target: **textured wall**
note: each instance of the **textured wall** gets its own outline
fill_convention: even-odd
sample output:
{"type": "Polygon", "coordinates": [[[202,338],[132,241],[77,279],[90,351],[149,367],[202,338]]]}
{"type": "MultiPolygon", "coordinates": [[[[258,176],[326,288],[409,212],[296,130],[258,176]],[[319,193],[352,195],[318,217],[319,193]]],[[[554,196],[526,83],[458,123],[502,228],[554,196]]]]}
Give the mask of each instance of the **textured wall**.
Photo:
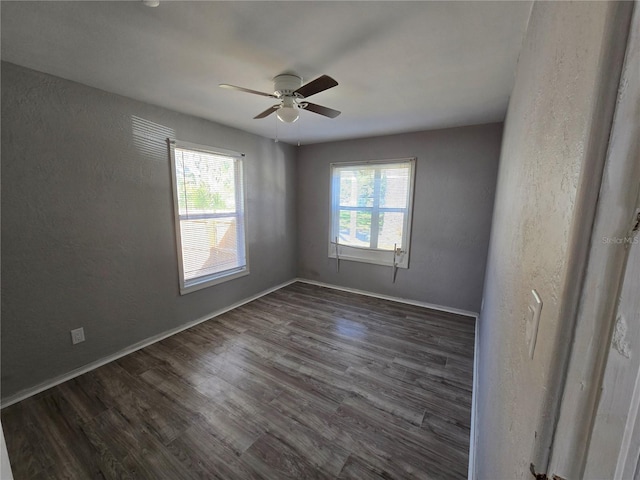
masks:
{"type": "Polygon", "coordinates": [[[563,360],[571,343],[571,329],[591,223],[599,183],[598,158],[603,159],[608,131],[606,101],[617,85],[616,69],[606,63],[612,54],[610,43],[614,29],[615,2],[535,2],[519,61],[515,85],[506,119],[484,293],[484,305],[480,319],[476,473],[478,479],[530,479],[529,462],[544,470],[554,425],[554,411],[561,383],[563,360]],[[525,323],[532,288],[542,296],[543,305],[534,359],[529,359],[525,338],[525,323]]]}
{"type": "Polygon", "coordinates": [[[303,278],[470,311],[479,311],[480,307],[502,131],[502,123],[319,144],[300,148],[298,174],[299,276],[303,278]],[[328,258],[328,234],[330,199],[330,162],[417,157],[413,221],[409,270],[398,269],[396,284],[392,283],[392,272],[390,267],[345,261],[341,262],[340,272],[336,273],[336,260],[328,258]]]}
{"type": "Polygon", "coordinates": [[[296,276],[296,183],[295,148],[237,130],[5,63],[2,69],[2,393],[5,397],[115,352],[141,340],[193,320],[296,276]],[[168,137],[245,152],[250,275],[183,296],[179,296],[169,162],[164,138],[168,137]],[[84,326],[87,341],[72,347],[69,330],[84,326]]]}

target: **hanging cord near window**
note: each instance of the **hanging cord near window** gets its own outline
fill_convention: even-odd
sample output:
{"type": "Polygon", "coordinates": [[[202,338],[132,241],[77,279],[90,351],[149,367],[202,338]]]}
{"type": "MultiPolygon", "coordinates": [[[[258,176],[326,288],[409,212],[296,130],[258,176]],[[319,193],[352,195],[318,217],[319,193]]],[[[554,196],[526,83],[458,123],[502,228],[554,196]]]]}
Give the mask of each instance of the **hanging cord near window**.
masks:
{"type": "Polygon", "coordinates": [[[397,274],[398,268],[397,258],[403,254],[403,250],[399,247],[397,247],[397,244],[394,244],[393,254],[392,271],[392,283],[395,283],[396,278],[397,274]]]}
{"type": "MultiPolygon", "coordinates": [[[[394,244],[394,248],[391,252],[393,256],[392,261],[392,282],[395,283],[396,278],[399,267],[398,259],[405,253],[403,249],[394,244]]],[[[336,272],[339,273],[340,261],[340,254],[338,237],[335,237],[335,240],[329,243],[335,247],[336,268],[336,272]]],[[[363,250],[372,250],[369,248],[349,245],[348,248],[363,250]]]]}

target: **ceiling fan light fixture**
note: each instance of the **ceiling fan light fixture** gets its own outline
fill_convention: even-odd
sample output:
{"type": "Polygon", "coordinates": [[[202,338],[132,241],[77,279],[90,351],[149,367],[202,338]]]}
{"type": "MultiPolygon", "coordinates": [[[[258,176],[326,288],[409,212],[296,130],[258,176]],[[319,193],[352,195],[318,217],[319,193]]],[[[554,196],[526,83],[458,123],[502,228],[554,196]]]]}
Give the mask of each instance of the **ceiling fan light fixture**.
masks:
{"type": "Polygon", "coordinates": [[[294,100],[294,97],[287,96],[282,99],[282,104],[280,108],[276,112],[277,116],[282,122],[287,123],[292,123],[296,121],[299,117],[298,106],[294,100]]]}
{"type": "Polygon", "coordinates": [[[279,120],[285,123],[293,123],[298,120],[299,116],[298,109],[294,106],[282,106],[276,113],[279,120]]]}

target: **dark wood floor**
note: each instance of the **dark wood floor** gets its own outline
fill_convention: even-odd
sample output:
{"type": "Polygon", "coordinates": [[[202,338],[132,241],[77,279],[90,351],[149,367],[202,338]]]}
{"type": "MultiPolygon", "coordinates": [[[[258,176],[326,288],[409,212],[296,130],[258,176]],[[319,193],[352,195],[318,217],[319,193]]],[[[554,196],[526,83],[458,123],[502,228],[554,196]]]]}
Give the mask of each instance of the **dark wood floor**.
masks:
{"type": "Polygon", "coordinates": [[[2,422],[16,480],[60,478],[231,479],[447,479],[466,478],[469,446],[474,326],[470,318],[304,284],[297,283],[2,410],[2,422]]]}

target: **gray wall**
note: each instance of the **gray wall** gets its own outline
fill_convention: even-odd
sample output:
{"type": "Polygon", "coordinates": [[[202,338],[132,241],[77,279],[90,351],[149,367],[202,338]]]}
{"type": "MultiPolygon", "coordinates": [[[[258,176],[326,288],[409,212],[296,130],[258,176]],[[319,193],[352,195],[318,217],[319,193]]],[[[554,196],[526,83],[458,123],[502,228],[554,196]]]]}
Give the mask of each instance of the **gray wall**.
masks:
{"type": "Polygon", "coordinates": [[[502,130],[502,123],[319,144],[301,147],[298,159],[298,206],[299,243],[298,275],[302,278],[476,312],[480,309],[502,130]],[[399,269],[395,285],[390,267],[343,261],[337,274],[335,259],[328,258],[328,234],[330,199],[330,163],[363,160],[400,158],[417,157],[416,179],[409,269],[399,269]]]}
{"type": "Polygon", "coordinates": [[[506,119],[484,293],[484,305],[479,321],[479,377],[477,397],[476,479],[530,479],[529,465],[532,461],[540,471],[545,469],[563,377],[564,360],[572,341],[572,328],[591,229],[620,67],[620,46],[614,40],[614,32],[625,29],[629,19],[615,18],[621,8],[629,10],[630,4],[610,2],[535,2],[518,65],[516,80],[506,119]],[[543,302],[534,358],[529,358],[525,331],[532,288],[537,290],[543,302]]]}
{"type": "Polygon", "coordinates": [[[295,148],[231,128],[136,101],[3,62],[2,83],[2,396],[7,396],[115,352],[144,339],[196,319],[296,276],[296,177],[295,148]],[[245,152],[250,275],[183,296],[179,295],[169,162],[164,138],[168,137],[245,152]],[[72,347],[69,330],[84,326],[87,341],[72,347]]]}

